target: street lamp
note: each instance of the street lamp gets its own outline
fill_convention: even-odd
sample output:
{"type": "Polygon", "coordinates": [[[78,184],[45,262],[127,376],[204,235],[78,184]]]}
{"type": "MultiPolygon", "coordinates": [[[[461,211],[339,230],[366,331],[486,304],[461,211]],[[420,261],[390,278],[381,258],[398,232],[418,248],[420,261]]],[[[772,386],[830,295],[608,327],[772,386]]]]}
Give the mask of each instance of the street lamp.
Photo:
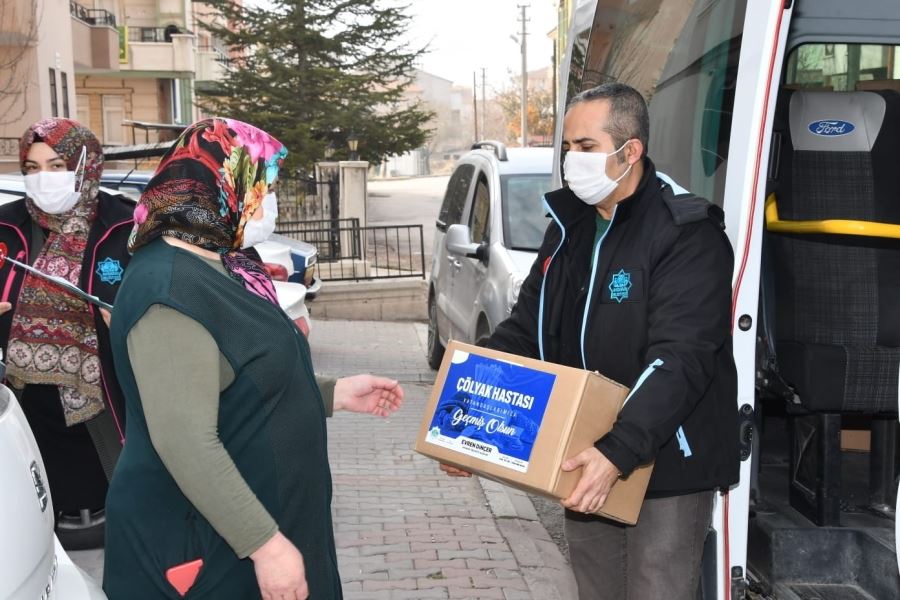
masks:
{"type": "Polygon", "coordinates": [[[350,152],[350,160],[358,160],[358,156],[357,152],[359,140],[355,132],[351,131],[348,137],[347,141],[350,152]]]}
{"type": "Polygon", "coordinates": [[[326,160],[330,160],[333,158],[335,151],[335,146],[332,140],[326,147],[324,151],[324,156],[326,160]]]}

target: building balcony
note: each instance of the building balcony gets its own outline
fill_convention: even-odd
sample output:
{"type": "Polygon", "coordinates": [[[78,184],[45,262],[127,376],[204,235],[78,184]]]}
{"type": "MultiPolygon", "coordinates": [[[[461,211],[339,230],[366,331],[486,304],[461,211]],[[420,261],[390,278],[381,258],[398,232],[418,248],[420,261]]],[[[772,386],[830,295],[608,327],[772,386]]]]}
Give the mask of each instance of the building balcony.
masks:
{"type": "Polygon", "coordinates": [[[199,82],[217,82],[222,80],[225,76],[229,68],[230,60],[226,54],[214,47],[204,47],[202,46],[197,48],[196,61],[196,75],[195,79],[199,82]]]}
{"type": "Polygon", "coordinates": [[[72,27],[73,59],[76,72],[86,72],[99,70],[106,71],[119,70],[119,36],[114,15],[105,10],[99,9],[88,9],[70,0],[69,4],[72,27]]]}
{"type": "Polygon", "coordinates": [[[197,64],[194,47],[195,36],[191,33],[182,31],[172,26],[165,28],[127,27],[127,40],[124,51],[120,53],[121,71],[158,73],[165,73],[187,78],[194,78],[197,64]]]}

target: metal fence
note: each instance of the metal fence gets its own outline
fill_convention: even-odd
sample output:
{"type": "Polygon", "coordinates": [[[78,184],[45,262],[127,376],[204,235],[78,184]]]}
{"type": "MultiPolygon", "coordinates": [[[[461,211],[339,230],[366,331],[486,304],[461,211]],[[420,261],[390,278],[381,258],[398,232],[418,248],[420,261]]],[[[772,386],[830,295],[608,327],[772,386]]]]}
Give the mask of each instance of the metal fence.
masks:
{"type": "Polygon", "coordinates": [[[362,257],[360,224],[358,218],[347,218],[345,219],[323,219],[292,221],[279,221],[276,229],[276,233],[315,245],[318,251],[318,261],[332,261],[344,259],[358,259],[362,257]]]}
{"type": "Polygon", "coordinates": [[[277,233],[315,245],[318,250],[318,276],[325,281],[368,280],[394,278],[425,278],[424,238],[422,225],[393,225],[360,227],[358,219],[347,219],[303,221],[278,223],[277,233]]]}
{"type": "Polygon", "coordinates": [[[337,179],[320,182],[310,179],[300,179],[281,177],[277,182],[275,190],[278,198],[279,212],[279,220],[295,222],[304,221],[313,221],[338,218],[339,196],[337,179]]]}
{"type": "Polygon", "coordinates": [[[71,16],[89,25],[98,26],[105,26],[116,27],[116,20],[114,15],[108,11],[103,9],[87,8],[79,4],[73,0],[70,0],[69,4],[71,16]]]}

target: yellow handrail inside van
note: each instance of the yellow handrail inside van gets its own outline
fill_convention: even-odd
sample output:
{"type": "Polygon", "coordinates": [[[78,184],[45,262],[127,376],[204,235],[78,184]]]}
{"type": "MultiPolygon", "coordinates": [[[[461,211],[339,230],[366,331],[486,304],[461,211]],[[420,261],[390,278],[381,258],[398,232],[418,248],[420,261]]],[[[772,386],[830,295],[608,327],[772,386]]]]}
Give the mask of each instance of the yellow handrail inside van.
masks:
{"type": "Polygon", "coordinates": [[[876,222],[851,220],[823,220],[783,221],[779,219],[775,193],[768,195],[765,204],[766,227],[769,231],[780,233],[817,234],[848,235],[895,239],[900,239],[900,224],[892,224],[876,222]]]}

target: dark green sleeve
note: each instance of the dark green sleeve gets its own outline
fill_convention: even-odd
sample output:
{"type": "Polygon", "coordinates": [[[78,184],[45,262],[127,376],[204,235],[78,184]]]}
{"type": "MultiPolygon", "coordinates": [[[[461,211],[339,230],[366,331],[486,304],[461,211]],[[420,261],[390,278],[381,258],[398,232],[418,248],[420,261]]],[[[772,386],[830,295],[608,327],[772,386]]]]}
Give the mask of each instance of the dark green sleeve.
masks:
{"type": "Polygon", "coordinates": [[[246,483],[219,438],[217,427],[220,391],[234,380],[233,370],[218,350],[216,342],[202,325],[169,307],[154,304],[131,330],[127,338],[128,350],[152,444],[169,472],[186,497],[241,558],[249,556],[273,536],[278,530],[277,524],[246,483]]]}
{"type": "Polygon", "coordinates": [[[316,381],[323,399],[326,416],[329,417],[333,416],[334,410],[334,391],[336,383],[335,379],[316,376],[316,381]]]}

